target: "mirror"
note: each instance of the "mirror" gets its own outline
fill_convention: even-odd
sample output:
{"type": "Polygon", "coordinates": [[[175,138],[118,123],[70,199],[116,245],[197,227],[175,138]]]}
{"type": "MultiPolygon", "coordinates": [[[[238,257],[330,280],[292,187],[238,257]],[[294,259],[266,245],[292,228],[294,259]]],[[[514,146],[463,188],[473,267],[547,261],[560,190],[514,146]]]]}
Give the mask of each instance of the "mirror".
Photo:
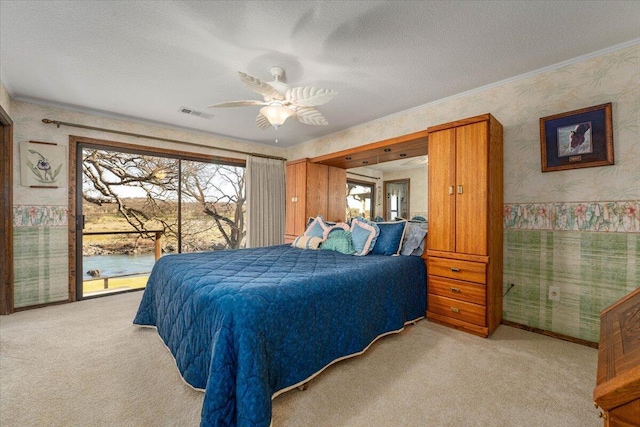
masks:
{"type": "MultiPolygon", "coordinates": [[[[356,181],[374,185],[375,191],[373,199],[374,208],[372,214],[364,217],[372,220],[378,217],[390,220],[394,218],[385,212],[386,191],[384,187],[384,182],[396,182],[403,181],[407,182],[406,216],[399,215],[410,220],[415,218],[428,220],[428,159],[426,155],[381,163],[366,167],[347,169],[347,182],[356,181]]],[[[348,207],[347,218],[351,215],[348,207]]]]}
{"type": "Polygon", "coordinates": [[[383,181],[384,202],[383,217],[385,221],[393,221],[397,218],[409,219],[410,211],[410,179],[398,179],[400,180],[383,181]]]}

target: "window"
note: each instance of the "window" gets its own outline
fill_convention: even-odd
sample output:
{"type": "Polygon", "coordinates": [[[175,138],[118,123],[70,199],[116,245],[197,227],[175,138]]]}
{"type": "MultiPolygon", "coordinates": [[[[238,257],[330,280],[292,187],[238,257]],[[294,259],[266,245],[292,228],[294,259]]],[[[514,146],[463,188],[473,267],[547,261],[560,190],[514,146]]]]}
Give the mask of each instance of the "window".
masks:
{"type": "Polygon", "coordinates": [[[362,181],[347,180],[347,207],[346,218],[353,218],[359,216],[369,219],[372,219],[374,215],[373,207],[375,206],[374,199],[375,189],[375,185],[376,184],[362,181]]]}

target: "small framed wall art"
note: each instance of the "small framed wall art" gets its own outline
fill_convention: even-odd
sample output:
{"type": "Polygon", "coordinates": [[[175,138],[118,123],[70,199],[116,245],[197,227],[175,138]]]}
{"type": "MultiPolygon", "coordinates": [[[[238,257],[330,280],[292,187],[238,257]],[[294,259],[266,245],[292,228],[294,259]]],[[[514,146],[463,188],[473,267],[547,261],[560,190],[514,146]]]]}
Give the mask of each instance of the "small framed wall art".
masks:
{"type": "Polygon", "coordinates": [[[610,165],[614,164],[612,121],[612,103],[607,103],[541,118],[540,123],[541,153],[541,160],[542,172],[610,165]]]}
{"type": "Polygon", "coordinates": [[[66,186],[67,176],[67,164],[65,147],[54,143],[32,141],[20,143],[20,160],[21,182],[22,186],[37,188],[56,188],[66,186]]]}

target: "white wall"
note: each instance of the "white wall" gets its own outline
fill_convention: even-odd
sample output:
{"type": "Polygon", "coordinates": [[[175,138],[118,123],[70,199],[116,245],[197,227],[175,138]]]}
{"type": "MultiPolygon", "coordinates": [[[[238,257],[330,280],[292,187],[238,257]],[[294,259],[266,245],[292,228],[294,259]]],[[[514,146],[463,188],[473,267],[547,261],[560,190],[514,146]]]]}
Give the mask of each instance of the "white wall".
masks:
{"type": "Polygon", "coordinates": [[[410,179],[410,214],[408,219],[418,215],[428,219],[428,175],[427,164],[422,167],[406,170],[384,172],[383,181],[406,179],[410,179]]]}

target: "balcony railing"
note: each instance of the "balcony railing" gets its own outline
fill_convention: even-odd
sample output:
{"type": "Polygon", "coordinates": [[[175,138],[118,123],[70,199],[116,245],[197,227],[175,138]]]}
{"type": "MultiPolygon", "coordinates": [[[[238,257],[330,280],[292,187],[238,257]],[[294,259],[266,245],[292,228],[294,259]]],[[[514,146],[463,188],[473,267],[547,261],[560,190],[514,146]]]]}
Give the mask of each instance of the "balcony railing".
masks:
{"type": "MultiPolygon", "coordinates": [[[[83,232],[83,236],[115,235],[120,234],[154,234],[154,242],[155,262],[162,256],[161,244],[161,240],[164,230],[143,230],[141,231],[89,231],[83,232]]],[[[102,279],[103,281],[103,287],[105,290],[109,289],[109,279],[138,276],[150,273],[151,272],[137,272],[133,273],[107,276],[99,276],[91,279],[83,280],[86,281],[90,281],[102,279]]]]}

